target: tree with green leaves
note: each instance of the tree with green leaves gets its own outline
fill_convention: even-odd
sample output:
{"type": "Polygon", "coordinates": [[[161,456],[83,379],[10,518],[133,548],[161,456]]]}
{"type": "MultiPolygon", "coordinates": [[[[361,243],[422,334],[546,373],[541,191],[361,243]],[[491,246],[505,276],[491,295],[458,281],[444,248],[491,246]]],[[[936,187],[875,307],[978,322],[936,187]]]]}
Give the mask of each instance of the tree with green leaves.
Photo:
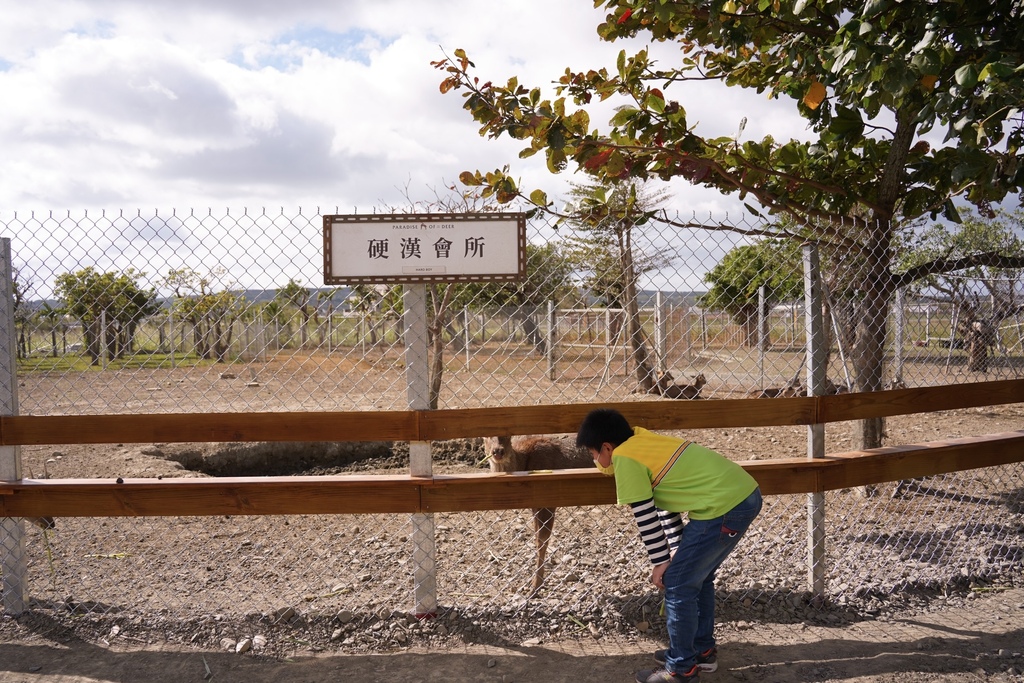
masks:
{"type": "MultiPolygon", "coordinates": [[[[426,290],[429,313],[427,331],[430,344],[428,403],[430,409],[437,409],[443,381],[444,369],[444,353],[446,340],[460,340],[462,336],[454,326],[454,312],[468,305],[479,305],[484,301],[502,303],[515,299],[527,302],[526,306],[517,308],[535,347],[540,345],[539,333],[532,328],[532,315],[526,311],[548,301],[539,297],[549,295],[569,279],[561,261],[546,264],[541,268],[539,261],[546,255],[561,256],[557,249],[539,249],[529,244],[526,249],[529,270],[526,282],[505,285],[497,284],[427,283],[426,290]],[[566,273],[565,279],[560,279],[559,273],[566,273]]],[[[503,208],[490,196],[486,196],[475,188],[461,189],[454,185],[446,185],[443,192],[435,190],[433,200],[414,200],[406,189],[407,206],[401,207],[383,207],[388,213],[451,214],[455,213],[498,212],[503,208]]]]}
{"type": "MultiPolygon", "coordinates": [[[[319,344],[322,346],[325,342],[325,335],[330,335],[332,331],[332,323],[334,316],[334,299],[340,293],[340,288],[326,288],[317,290],[315,301],[316,299],[314,317],[317,321],[317,327],[319,334],[319,344]],[[325,305],[326,310],[324,311],[327,322],[326,329],[319,322],[318,315],[322,305],[325,305]]],[[[327,346],[329,352],[333,345],[329,340],[327,346]]]]}
{"type": "Polygon", "coordinates": [[[637,382],[642,390],[649,391],[655,384],[654,369],[641,321],[637,296],[637,279],[642,273],[666,266],[670,260],[662,254],[646,252],[636,246],[636,233],[646,224],[659,205],[668,199],[666,191],[653,191],[636,180],[607,182],[602,184],[574,184],[569,193],[571,200],[565,211],[567,215],[562,220],[583,232],[575,241],[574,260],[581,271],[589,274],[585,279],[588,289],[603,299],[607,305],[622,308],[637,382]]]}
{"type": "Polygon", "coordinates": [[[767,322],[767,314],[773,306],[781,302],[799,300],[803,295],[802,267],[799,246],[792,240],[767,239],[734,247],[704,278],[710,289],[697,301],[701,308],[726,311],[743,330],[745,344],[751,347],[756,345],[763,330],[758,328],[758,320],[767,322]],[[759,302],[763,302],[764,309],[759,311],[759,302]]]}
{"type": "Polygon", "coordinates": [[[99,364],[104,356],[109,359],[118,359],[132,351],[136,329],[143,319],[158,312],[160,308],[154,288],[144,289],[138,282],[146,274],[130,268],[121,273],[111,272],[101,273],[93,267],[88,267],[76,272],[60,274],[55,279],[54,293],[62,302],[62,308],[82,323],[86,349],[93,365],[99,364]]]}
{"type": "Polygon", "coordinates": [[[1006,264],[1024,259],[1024,241],[1020,236],[1024,228],[1024,211],[1018,210],[1011,213],[998,212],[993,219],[970,215],[958,226],[952,229],[936,224],[923,231],[906,249],[905,264],[907,270],[940,260],[959,261],[972,254],[987,253],[999,255],[990,262],[970,260],[971,265],[956,271],[929,273],[916,282],[911,290],[915,295],[952,302],[957,312],[954,334],[958,339],[965,340],[968,353],[968,371],[985,372],[989,369],[990,350],[998,341],[998,327],[1002,321],[1020,314],[1024,307],[1024,267],[1007,267],[1006,264]]]}
{"type": "Polygon", "coordinates": [[[189,268],[170,270],[163,283],[172,289],[174,295],[173,308],[178,319],[186,321],[192,325],[194,342],[197,355],[205,360],[227,361],[232,341],[235,321],[239,319],[244,309],[244,299],[241,295],[226,288],[220,291],[214,291],[214,279],[189,268]]]}
{"type": "MultiPolygon", "coordinates": [[[[449,339],[458,335],[452,333],[451,321],[460,293],[463,289],[463,285],[442,283],[427,283],[425,287],[428,309],[427,332],[429,343],[428,409],[437,409],[444,376],[444,355],[446,331],[449,339]]],[[[392,206],[383,207],[388,213],[409,213],[440,214],[482,212],[497,212],[501,210],[493,200],[484,199],[476,189],[465,190],[450,184],[440,191],[435,188],[433,199],[419,200],[412,197],[408,186],[405,191],[406,206],[400,208],[392,206]]]]}
{"type": "Polygon", "coordinates": [[[499,307],[511,310],[511,315],[521,326],[524,336],[538,354],[546,354],[546,343],[536,319],[550,301],[559,306],[573,294],[574,261],[569,250],[562,241],[554,240],[541,245],[527,243],[526,248],[526,279],[514,282],[485,282],[460,285],[455,304],[476,308],[499,307]]]}
{"type": "Polygon", "coordinates": [[[302,286],[300,281],[290,279],[286,286],[278,290],[275,298],[281,301],[283,305],[293,307],[300,315],[299,331],[300,341],[300,348],[306,348],[308,341],[308,327],[310,319],[315,315],[315,308],[312,304],[313,293],[307,288],[302,286]]]}
{"type": "Polygon", "coordinates": [[[63,335],[66,331],[67,327],[64,323],[64,319],[66,312],[62,306],[53,306],[48,302],[44,302],[36,312],[34,316],[41,324],[41,326],[49,331],[51,339],[50,355],[55,359],[58,355],[57,333],[59,329],[63,335]]]}
{"type": "Polygon", "coordinates": [[[13,267],[11,277],[15,328],[19,331],[16,344],[17,358],[26,358],[30,352],[26,329],[31,315],[27,299],[28,293],[31,289],[31,282],[26,279],[22,271],[16,267],[13,267]]]}
{"type": "MultiPolygon", "coordinates": [[[[620,53],[614,69],[566,70],[559,78],[554,100],[512,78],[501,84],[475,76],[475,66],[463,50],[434,64],[444,73],[440,91],[462,91],[465,106],[488,137],[509,136],[527,143],[520,156],[543,153],[552,172],[573,168],[598,180],[677,178],[741,198],[752,213],[787,216],[766,226],[719,225],[720,229],[813,241],[838,254],[833,263],[859,264],[851,285],[858,291],[854,347],[850,349],[858,391],[882,389],[887,311],[893,292],[914,275],[895,272],[897,244],[910,219],[924,215],[958,220],[957,200],[984,209],[1023,189],[1024,181],[1020,150],[1024,137],[1024,68],[1024,7],[1018,0],[902,2],[891,0],[598,0],[608,12],[597,33],[605,42],[639,35],[680,46],[678,62],[662,65],[651,59],[648,49],[620,53]],[[810,136],[805,141],[702,136],[688,120],[683,98],[688,82],[710,80],[767,94],[807,120],[810,136]],[[606,100],[620,102],[605,131],[593,127],[587,106],[606,100]]],[[[549,204],[543,191],[522,191],[506,168],[489,172],[465,171],[459,178],[504,202],[526,195],[540,207],[549,204]]],[[[862,421],[858,447],[881,444],[881,420],[862,421]]],[[[940,271],[948,265],[942,260],[918,266],[919,276],[940,271]]],[[[662,221],[680,228],[690,225],[665,216],[662,221]]],[[[981,253],[967,258],[991,259],[994,255],[981,253]]]]}
{"type": "Polygon", "coordinates": [[[402,285],[374,285],[358,284],[352,286],[346,301],[351,310],[360,314],[367,321],[371,345],[375,346],[379,343],[378,331],[387,319],[401,318],[402,308],[402,285]]]}
{"type": "Polygon", "coordinates": [[[256,321],[266,336],[266,343],[275,348],[280,348],[281,344],[280,335],[280,327],[286,324],[288,315],[281,301],[275,298],[268,301],[264,301],[250,306],[245,306],[240,313],[240,319],[248,321],[256,321]],[[272,334],[264,331],[268,329],[272,330],[272,334]]]}

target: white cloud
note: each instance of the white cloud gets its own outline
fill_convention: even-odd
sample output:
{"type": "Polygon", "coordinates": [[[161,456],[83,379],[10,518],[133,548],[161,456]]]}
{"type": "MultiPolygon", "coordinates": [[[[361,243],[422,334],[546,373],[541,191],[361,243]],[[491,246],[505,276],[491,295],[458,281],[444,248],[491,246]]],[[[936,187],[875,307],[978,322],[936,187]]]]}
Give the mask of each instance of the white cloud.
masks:
{"type": "MultiPolygon", "coordinates": [[[[0,166],[0,209],[337,205],[365,209],[399,202],[406,186],[414,193],[454,180],[462,169],[490,170],[508,164],[525,185],[558,193],[568,179],[549,175],[541,158],[518,160],[519,142],[481,139],[459,96],[439,94],[441,75],[429,63],[464,47],[484,77],[499,82],[513,76],[554,96],[552,82],[567,68],[613,67],[617,51],[637,45],[599,42],[594,29],[604,15],[585,0],[556,3],[532,0],[509,3],[388,1],[369,3],[176,0],[104,0],[19,3],[1,0],[5,21],[0,28],[0,139],[6,158],[0,166]]],[[[690,120],[716,135],[732,135],[745,115],[747,136],[800,134],[799,124],[773,114],[763,98],[734,90],[697,86],[682,101],[690,120]]],[[[680,183],[674,190],[679,209],[711,214],[737,205],[734,200],[680,183]]],[[[675,47],[656,48],[662,60],[677,58],[675,47]]],[[[599,115],[592,117],[595,127],[606,125],[599,115]]]]}

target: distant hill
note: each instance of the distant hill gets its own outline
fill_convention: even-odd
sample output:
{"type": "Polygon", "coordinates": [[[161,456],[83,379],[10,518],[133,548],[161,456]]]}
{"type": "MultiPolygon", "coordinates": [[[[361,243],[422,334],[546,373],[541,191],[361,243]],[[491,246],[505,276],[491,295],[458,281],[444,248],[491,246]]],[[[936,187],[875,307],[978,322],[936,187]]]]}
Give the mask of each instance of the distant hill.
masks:
{"type": "MultiPolygon", "coordinates": [[[[335,309],[342,308],[351,291],[351,287],[341,287],[337,288],[309,288],[311,301],[316,302],[318,293],[334,291],[334,294],[330,300],[335,309]]],[[[257,304],[270,302],[275,299],[279,290],[275,289],[256,290],[249,289],[239,292],[246,301],[257,304]]]]}
{"type": "MultiPolygon", "coordinates": [[[[346,301],[351,293],[351,287],[344,286],[336,288],[310,288],[312,301],[317,301],[317,293],[334,291],[331,301],[335,310],[348,310],[346,301]]],[[[667,304],[674,307],[695,306],[697,299],[705,292],[682,291],[684,292],[663,292],[662,297],[667,304]]],[[[246,289],[239,292],[245,301],[256,304],[267,303],[274,300],[279,290],[275,289],[246,289]]],[[[638,303],[641,307],[648,308],[654,306],[657,292],[650,290],[638,291],[638,303]]],[[[45,303],[54,308],[60,305],[60,301],[51,299],[27,301],[26,305],[30,311],[38,311],[45,303]]],[[[169,308],[172,299],[162,298],[158,300],[162,307],[169,308]]]]}
{"type": "MultiPolygon", "coordinates": [[[[683,291],[669,291],[667,292],[662,292],[663,301],[670,306],[676,307],[695,306],[698,298],[707,292],[683,291]]],[[[647,308],[655,306],[657,292],[652,290],[643,290],[637,293],[637,298],[639,306],[647,308]]]]}

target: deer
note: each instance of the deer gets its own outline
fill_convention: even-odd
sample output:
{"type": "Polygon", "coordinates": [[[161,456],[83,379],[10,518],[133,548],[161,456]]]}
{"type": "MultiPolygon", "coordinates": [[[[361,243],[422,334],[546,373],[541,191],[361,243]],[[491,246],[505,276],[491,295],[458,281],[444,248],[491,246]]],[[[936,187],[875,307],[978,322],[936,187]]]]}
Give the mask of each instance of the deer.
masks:
{"type": "MultiPolygon", "coordinates": [[[[499,473],[539,470],[549,470],[593,467],[593,460],[586,451],[553,438],[540,436],[499,436],[484,438],[484,447],[492,472],[499,473]]],[[[533,508],[532,512],[536,549],[536,564],[532,582],[531,595],[536,595],[544,581],[546,555],[554,524],[555,508],[533,508]]]]}
{"type": "Polygon", "coordinates": [[[696,399],[700,397],[700,393],[702,389],[706,384],[706,377],[701,373],[695,375],[693,384],[686,385],[673,383],[674,377],[668,372],[664,372],[657,380],[648,393],[661,395],[666,398],[677,399],[696,399]]]}
{"type": "MultiPolygon", "coordinates": [[[[39,528],[44,531],[48,531],[56,528],[54,517],[25,517],[25,521],[39,528]]],[[[49,463],[57,462],[53,459],[48,459],[43,463],[44,473],[43,479],[50,479],[48,468],[49,463]]],[[[34,478],[34,475],[30,469],[29,474],[30,478],[34,478]]]]}
{"type": "Polygon", "coordinates": [[[800,370],[783,386],[779,387],[771,387],[760,390],[747,395],[752,398],[784,398],[801,397],[806,396],[806,392],[800,380],[800,370]]]}
{"type": "MultiPolygon", "coordinates": [[[[774,387],[765,389],[760,392],[755,392],[754,397],[759,398],[779,398],[802,397],[807,395],[799,379],[795,379],[784,387],[774,387]]],[[[826,378],[823,384],[823,390],[821,395],[829,396],[850,393],[849,387],[845,384],[834,382],[833,380],[826,378]]]]}
{"type": "Polygon", "coordinates": [[[782,387],[770,387],[756,393],[755,398],[787,398],[804,396],[805,392],[799,380],[795,381],[782,387]]]}

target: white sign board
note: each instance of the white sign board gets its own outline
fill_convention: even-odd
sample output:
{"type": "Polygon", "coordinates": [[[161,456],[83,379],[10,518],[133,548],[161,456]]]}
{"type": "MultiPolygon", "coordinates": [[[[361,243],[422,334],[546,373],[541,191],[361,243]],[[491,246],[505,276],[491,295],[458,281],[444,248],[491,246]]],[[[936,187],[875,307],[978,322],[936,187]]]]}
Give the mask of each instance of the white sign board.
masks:
{"type": "Polygon", "coordinates": [[[328,285],[384,283],[413,283],[496,280],[522,280],[525,276],[526,223],[524,214],[498,213],[459,214],[324,215],[324,282],[328,285]]]}

